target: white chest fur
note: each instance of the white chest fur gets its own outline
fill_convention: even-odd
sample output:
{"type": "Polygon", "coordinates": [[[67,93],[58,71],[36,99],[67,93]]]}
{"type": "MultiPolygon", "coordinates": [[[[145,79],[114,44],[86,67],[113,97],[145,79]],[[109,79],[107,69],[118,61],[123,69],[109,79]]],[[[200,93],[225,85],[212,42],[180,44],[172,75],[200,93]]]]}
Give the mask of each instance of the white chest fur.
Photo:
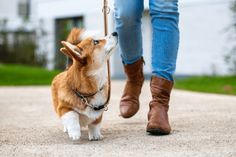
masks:
{"type": "MultiPolygon", "coordinates": [[[[74,110],[80,114],[80,124],[81,126],[85,126],[89,124],[95,120],[99,118],[104,111],[104,109],[103,109],[96,111],[90,107],[88,105],[85,110],[81,110],[75,107],[74,110]]],[[[95,71],[90,72],[89,75],[96,78],[97,83],[98,85],[98,89],[99,89],[107,83],[106,70],[105,66],[103,66],[103,67],[95,71]]],[[[93,106],[100,106],[104,104],[107,98],[106,97],[103,90],[101,91],[100,91],[94,96],[93,97],[89,102],[90,105],[93,106]]]]}
{"type": "Polygon", "coordinates": [[[96,111],[89,107],[88,107],[83,111],[79,110],[75,108],[74,110],[79,113],[80,123],[80,125],[84,127],[91,123],[100,117],[104,110],[105,109],[102,109],[98,111],[96,111]]]}
{"type": "Polygon", "coordinates": [[[92,77],[96,77],[95,78],[97,82],[98,87],[100,88],[107,82],[106,69],[106,65],[105,63],[102,67],[96,70],[91,71],[88,75],[92,77]]]}

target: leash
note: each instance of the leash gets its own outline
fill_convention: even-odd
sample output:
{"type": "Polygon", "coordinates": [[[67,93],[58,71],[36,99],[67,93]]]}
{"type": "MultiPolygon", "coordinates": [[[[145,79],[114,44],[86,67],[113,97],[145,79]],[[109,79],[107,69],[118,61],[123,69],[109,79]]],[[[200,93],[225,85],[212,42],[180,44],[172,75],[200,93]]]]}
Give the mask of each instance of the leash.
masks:
{"type": "MultiPolygon", "coordinates": [[[[107,23],[108,19],[107,21],[107,16],[110,12],[110,8],[109,8],[107,0],[103,0],[103,8],[102,10],[104,18],[104,35],[107,36],[108,32],[108,28],[107,23]]],[[[110,100],[111,90],[111,85],[110,70],[110,62],[108,58],[107,65],[107,73],[108,77],[107,75],[108,79],[108,96],[106,102],[106,104],[108,104],[110,100]]]]}
{"type": "MultiPolygon", "coordinates": [[[[92,97],[93,96],[99,92],[104,88],[104,86],[96,92],[92,94],[88,94],[86,95],[76,90],[73,90],[77,97],[79,97],[82,101],[82,102],[96,111],[103,109],[106,111],[108,110],[108,108],[107,106],[110,100],[111,94],[111,79],[110,66],[110,62],[108,58],[107,63],[107,69],[108,85],[108,94],[106,102],[102,105],[98,106],[93,106],[88,103],[88,97],[92,97]]],[[[108,5],[107,0],[103,0],[103,7],[102,9],[104,21],[104,36],[107,36],[108,32],[107,21],[107,14],[111,13],[110,12],[110,9],[108,5]]]]}
{"type": "MultiPolygon", "coordinates": [[[[88,97],[92,97],[93,96],[99,92],[104,88],[104,86],[96,92],[91,94],[86,94],[88,95],[78,92],[80,91],[74,90],[73,90],[77,97],[79,97],[82,101],[82,102],[88,106],[96,111],[103,109],[106,111],[108,110],[108,107],[107,107],[110,100],[111,90],[111,85],[110,68],[110,62],[108,58],[107,64],[108,86],[108,96],[106,101],[103,105],[97,106],[90,105],[88,102],[88,97]]],[[[107,14],[111,13],[110,12],[110,9],[108,5],[107,0],[104,0],[103,3],[103,8],[102,10],[104,18],[104,36],[107,36],[108,32],[107,19],[107,14]]]]}
{"type": "Polygon", "coordinates": [[[81,93],[75,89],[73,90],[77,97],[79,97],[84,104],[85,104],[96,111],[103,109],[106,111],[107,111],[107,103],[108,105],[107,100],[104,104],[97,106],[95,106],[88,103],[88,98],[93,96],[96,95],[96,94],[104,89],[104,86],[102,87],[97,91],[95,93],[89,94],[85,94],[81,93]]]}

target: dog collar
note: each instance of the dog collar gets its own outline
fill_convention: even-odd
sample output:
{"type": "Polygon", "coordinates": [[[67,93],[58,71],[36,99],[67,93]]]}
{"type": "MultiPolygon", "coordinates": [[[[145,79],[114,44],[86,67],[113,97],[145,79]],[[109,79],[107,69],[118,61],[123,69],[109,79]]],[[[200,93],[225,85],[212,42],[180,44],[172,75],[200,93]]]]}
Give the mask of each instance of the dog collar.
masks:
{"type": "Polygon", "coordinates": [[[90,94],[85,94],[80,92],[76,89],[73,90],[76,96],[80,98],[82,102],[88,106],[96,111],[100,110],[105,108],[105,112],[107,109],[107,102],[108,104],[107,100],[103,105],[98,106],[94,106],[88,103],[88,98],[93,96],[96,95],[96,94],[104,89],[104,86],[102,86],[99,90],[94,93],[90,94]]]}

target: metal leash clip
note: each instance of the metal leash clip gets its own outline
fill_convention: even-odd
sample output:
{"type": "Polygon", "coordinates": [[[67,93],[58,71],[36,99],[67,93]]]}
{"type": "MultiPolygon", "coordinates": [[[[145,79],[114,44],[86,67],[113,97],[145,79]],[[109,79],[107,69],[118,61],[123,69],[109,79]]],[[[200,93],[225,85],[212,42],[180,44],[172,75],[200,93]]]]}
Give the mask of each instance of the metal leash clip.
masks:
{"type": "Polygon", "coordinates": [[[108,106],[107,104],[104,108],[104,111],[108,111],[108,106]]]}
{"type": "Polygon", "coordinates": [[[90,106],[87,99],[83,96],[81,96],[81,98],[82,102],[88,106],[90,106]]]}
{"type": "Polygon", "coordinates": [[[106,12],[104,13],[108,14],[110,13],[110,8],[107,4],[107,1],[104,2],[104,8],[103,6],[102,12],[106,12]]]}

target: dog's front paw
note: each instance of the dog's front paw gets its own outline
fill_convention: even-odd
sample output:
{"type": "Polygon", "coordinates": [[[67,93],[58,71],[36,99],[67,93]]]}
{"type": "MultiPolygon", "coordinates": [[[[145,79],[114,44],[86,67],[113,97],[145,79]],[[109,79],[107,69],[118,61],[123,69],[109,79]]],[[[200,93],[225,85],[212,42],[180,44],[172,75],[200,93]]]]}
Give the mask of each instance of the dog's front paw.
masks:
{"type": "Polygon", "coordinates": [[[92,141],[102,140],[103,138],[103,137],[100,131],[100,124],[95,125],[91,124],[87,127],[90,128],[88,130],[89,140],[92,141]]]}
{"type": "Polygon", "coordinates": [[[76,140],[80,139],[81,134],[80,129],[79,118],[77,113],[73,111],[70,111],[68,112],[61,117],[64,128],[64,132],[67,132],[69,136],[72,140],[76,140]]]}
{"type": "Polygon", "coordinates": [[[102,140],[103,139],[103,135],[99,132],[100,133],[89,133],[89,140],[91,141],[95,141],[102,140]]]}
{"type": "Polygon", "coordinates": [[[68,134],[71,139],[74,140],[79,140],[81,136],[81,133],[79,128],[74,128],[72,129],[67,129],[68,134]]]}

